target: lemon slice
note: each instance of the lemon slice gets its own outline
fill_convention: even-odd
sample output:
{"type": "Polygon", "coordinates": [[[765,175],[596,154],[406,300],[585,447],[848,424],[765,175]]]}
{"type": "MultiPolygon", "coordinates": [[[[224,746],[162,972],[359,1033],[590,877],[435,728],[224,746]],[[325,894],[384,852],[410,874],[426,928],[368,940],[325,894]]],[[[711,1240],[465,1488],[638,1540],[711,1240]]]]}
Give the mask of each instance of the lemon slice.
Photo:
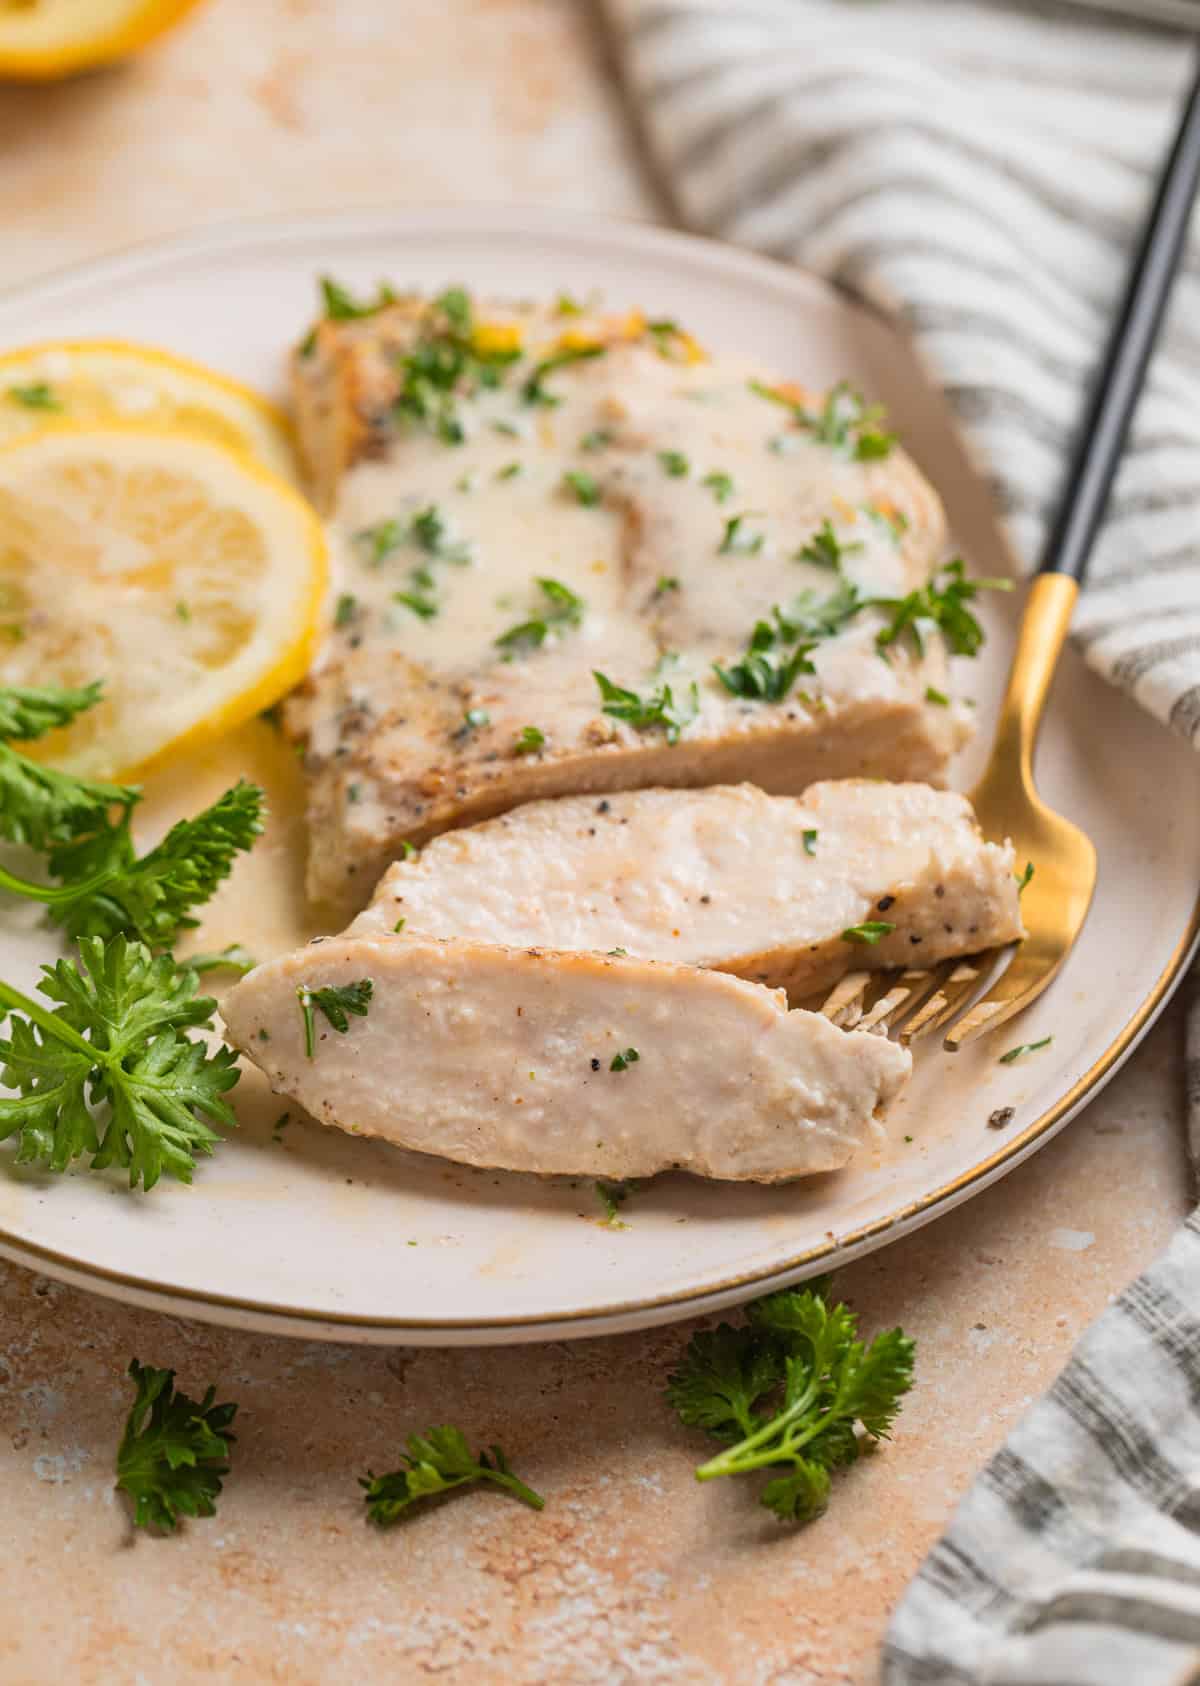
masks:
{"type": "Polygon", "coordinates": [[[132,54],[177,23],[199,0],[0,0],[0,77],[41,80],[58,78],[132,54]]]}
{"type": "Polygon", "coordinates": [[[43,740],[48,760],[75,772],[100,778],[137,775],[169,753],[217,737],[278,700],[306,673],[316,638],[327,577],[327,552],[322,528],[307,503],[282,480],[245,455],[180,429],[162,430],[127,422],[99,427],[55,426],[0,448],[0,684],[60,684],[68,687],[102,678],[105,699],[69,727],[43,740]]]}
{"type": "Polygon", "coordinates": [[[252,389],[193,362],[158,349],[124,342],[94,341],[40,343],[0,355],[0,444],[61,421],[101,423],[130,420],[188,429],[235,448],[250,450],[274,471],[295,480],[296,468],[289,426],[283,414],[252,389]]]}

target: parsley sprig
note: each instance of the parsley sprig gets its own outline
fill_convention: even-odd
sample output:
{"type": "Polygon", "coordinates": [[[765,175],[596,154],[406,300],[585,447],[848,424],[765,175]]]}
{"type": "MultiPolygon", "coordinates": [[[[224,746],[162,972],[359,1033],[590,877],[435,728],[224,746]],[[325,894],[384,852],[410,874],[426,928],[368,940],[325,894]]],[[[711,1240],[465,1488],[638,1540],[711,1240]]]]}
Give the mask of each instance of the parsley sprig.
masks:
{"type": "Polygon", "coordinates": [[[196,995],[197,973],[164,955],[153,957],[145,946],[118,936],[107,943],[87,937],[78,944],[79,962],[64,959],[44,968],[38,988],[53,1008],[0,981],[0,1006],[9,1013],[9,1035],[0,1039],[0,1081],[17,1094],[0,1097],[0,1139],[18,1136],[17,1161],[41,1163],[57,1173],[87,1153],[92,1170],[116,1164],[128,1169],[130,1186],[150,1189],[163,1173],[185,1183],[191,1181],[196,1155],[209,1155],[220,1138],[212,1125],[233,1128],[237,1122],[224,1097],[238,1082],[237,1056],[224,1045],[213,1054],[185,1033],[210,1029],[216,1002],[196,995]]]}
{"type": "Polygon", "coordinates": [[[666,1394],[683,1421],[730,1445],[695,1471],[701,1481],[767,1468],[775,1472],[760,1494],[761,1502],[783,1520],[805,1522],[826,1509],[832,1471],[856,1461],[864,1446],[888,1438],[902,1398],[912,1384],[914,1343],[897,1328],[877,1336],[867,1348],[857,1337],[857,1318],[845,1304],[830,1305],[823,1283],[811,1288],[782,1290],[750,1305],[745,1326],[722,1325],[692,1337],[679,1369],[671,1376],[666,1394]]]}
{"type": "MultiPolygon", "coordinates": [[[[55,884],[35,883],[0,867],[0,889],[43,904],[50,918],[76,940],[89,935],[106,939],[122,932],[155,948],[171,946],[180,931],[197,925],[190,910],[208,900],[230,870],[237,853],[249,849],[263,828],[264,796],[259,787],[241,781],[195,818],[178,822],[158,846],[139,859],[132,839],[130,818],[141,794],[136,788],[83,779],[32,760],[7,741],[0,743],[0,835],[44,852],[55,884]]],[[[67,725],[101,699],[99,682],[79,689],[0,687],[0,739],[25,742],[67,725]]]]}
{"type": "Polygon", "coordinates": [[[199,1402],[174,1389],[175,1371],[144,1366],[135,1358],[127,1371],[135,1386],[135,1394],[117,1454],[117,1488],[134,1499],[134,1526],[172,1532],[181,1516],[208,1517],[215,1514],[215,1503],[228,1470],[229,1449],[235,1438],[230,1429],[238,1407],[232,1403],[215,1403],[215,1387],[210,1386],[199,1402]]]}
{"type": "Polygon", "coordinates": [[[413,348],[396,361],[401,384],[392,409],[399,421],[431,431],[447,445],[461,445],[467,437],[455,401],[480,389],[499,386],[504,366],[520,358],[519,345],[486,348],[477,337],[469,297],[462,288],[450,287],[432,300],[413,348]]]}
{"type": "Polygon", "coordinates": [[[360,1481],[370,1521],[385,1527],[395,1523],[418,1502],[484,1482],[497,1486],[533,1509],[544,1509],[544,1498],[514,1475],[502,1450],[497,1445],[473,1455],[463,1431],[451,1426],[439,1426],[408,1436],[401,1468],[379,1477],[370,1471],[360,1481]]]}

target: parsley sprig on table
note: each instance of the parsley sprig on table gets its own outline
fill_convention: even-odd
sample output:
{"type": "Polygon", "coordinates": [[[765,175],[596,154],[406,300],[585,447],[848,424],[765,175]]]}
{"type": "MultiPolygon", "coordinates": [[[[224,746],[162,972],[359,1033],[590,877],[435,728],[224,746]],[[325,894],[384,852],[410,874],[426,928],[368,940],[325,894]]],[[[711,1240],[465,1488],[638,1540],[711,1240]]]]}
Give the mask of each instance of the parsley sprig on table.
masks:
{"type": "Polygon", "coordinates": [[[141,796],[137,788],[85,779],[36,762],[12,746],[67,725],[101,700],[99,682],[79,689],[0,687],[0,747],[0,836],[46,853],[49,873],[59,883],[36,883],[0,867],[0,889],[43,904],[48,914],[73,939],[127,934],[155,947],[169,947],[181,931],[197,924],[190,910],[207,901],[231,869],[236,854],[250,848],[263,828],[264,795],[257,786],[241,781],[198,816],[177,823],[158,846],[139,858],[131,834],[132,813],[141,796]]]}
{"type": "Polygon", "coordinates": [[[16,1094],[0,1097],[0,1139],[18,1136],[18,1162],[38,1162],[59,1173],[85,1154],[92,1170],[118,1165],[128,1169],[130,1186],[151,1189],[163,1173],[185,1183],[191,1180],[197,1155],[209,1155],[220,1138],[213,1126],[233,1128],[237,1122],[224,1097],[239,1081],[235,1052],[223,1046],[213,1053],[186,1032],[210,1030],[216,1002],[196,995],[197,973],[164,955],[153,956],[145,946],[119,936],[106,943],[91,937],[80,941],[78,962],[64,959],[44,968],[38,990],[52,1007],[0,981],[0,1005],[9,1015],[9,1035],[0,1039],[0,1081],[16,1094]]]}
{"type": "Polygon", "coordinates": [[[824,1283],[805,1288],[784,1290],[750,1304],[745,1326],[722,1325],[694,1336],[668,1386],[668,1398],[684,1422],[731,1444],[695,1471],[701,1481],[768,1468],[773,1472],[759,1499],[782,1520],[805,1522],[826,1508],[832,1471],[855,1462],[864,1447],[889,1436],[901,1400],[912,1384],[914,1343],[897,1328],[877,1336],[867,1348],[857,1337],[857,1318],[845,1304],[830,1305],[824,1283]]]}
{"type": "Polygon", "coordinates": [[[451,1426],[439,1426],[408,1436],[401,1469],[378,1477],[371,1470],[360,1481],[370,1521],[388,1527],[420,1501],[483,1482],[497,1486],[537,1511],[544,1508],[543,1498],[513,1474],[503,1451],[495,1445],[475,1456],[461,1430],[451,1426]]]}
{"type": "Polygon", "coordinates": [[[134,1358],[128,1372],[137,1389],[117,1455],[117,1486],[134,1500],[134,1526],[172,1532],[180,1516],[211,1517],[228,1468],[229,1449],[235,1438],[229,1429],[238,1408],[234,1403],[215,1404],[215,1388],[210,1386],[200,1402],[174,1389],[175,1371],[144,1366],[134,1358]]]}

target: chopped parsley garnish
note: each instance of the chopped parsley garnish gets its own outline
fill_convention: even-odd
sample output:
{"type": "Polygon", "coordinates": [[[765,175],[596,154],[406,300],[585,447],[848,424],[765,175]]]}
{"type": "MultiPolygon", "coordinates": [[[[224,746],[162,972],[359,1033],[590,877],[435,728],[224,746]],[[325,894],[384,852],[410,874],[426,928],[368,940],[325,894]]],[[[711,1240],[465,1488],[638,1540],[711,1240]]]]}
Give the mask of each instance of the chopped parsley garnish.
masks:
{"type": "Polygon", "coordinates": [[[580,504],[590,508],[600,505],[603,490],[594,476],[584,471],[570,470],[563,474],[563,485],[572,493],[580,504]]]}
{"type": "Polygon", "coordinates": [[[392,1526],[416,1503],[483,1481],[497,1486],[537,1511],[544,1508],[544,1499],[513,1474],[502,1450],[494,1444],[488,1451],[473,1455],[463,1433],[453,1426],[438,1426],[408,1437],[400,1469],[378,1477],[370,1471],[360,1481],[369,1520],[380,1527],[392,1526]]]}
{"type": "Polygon", "coordinates": [[[680,582],[678,577],[661,575],[656,582],[654,593],[656,599],[680,590],[680,582]]]}
{"type": "Polygon", "coordinates": [[[343,986],[330,985],[315,989],[305,984],[297,985],[296,992],[303,1018],[306,1056],[311,1060],[315,1054],[315,1010],[319,1009],[333,1030],[340,1035],[349,1032],[349,1015],[365,1017],[368,1013],[373,993],[373,981],[367,977],[343,986]]]}
{"type": "Polygon", "coordinates": [[[398,845],[400,852],[400,858],[406,860],[417,857],[419,851],[415,845],[408,839],[402,839],[398,845]]]}
{"type": "Polygon", "coordinates": [[[819,567],[837,572],[841,569],[844,557],[862,550],[862,543],[844,543],[839,540],[833,530],[830,519],[826,518],[821,526],[795,554],[795,559],[809,562],[819,567]]]}
{"type": "Polygon", "coordinates": [[[1017,889],[1018,897],[1022,893],[1034,876],[1035,868],[1033,862],[1028,861],[1021,875],[1016,877],[1017,889]]]}
{"type": "Polygon", "coordinates": [[[409,609],[421,619],[429,620],[438,616],[439,608],[438,601],[427,592],[416,589],[411,591],[398,591],[391,594],[394,601],[409,609]]]}
{"type": "Polygon", "coordinates": [[[88,936],[78,943],[78,962],[62,959],[44,967],[38,989],[52,1007],[0,982],[0,1008],[8,1015],[8,1035],[0,1039],[0,1068],[9,1093],[0,1099],[0,1139],[18,1136],[17,1163],[39,1163],[58,1173],[87,1153],[93,1171],[116,1165],[127,1169],[131,1189],[141,1183],[148,1192],[164,1174],[190,1183],[198,1155],[210,1155],[220,1138],[213,1127],[233,1128],[237,1122],[224,1097],[238,1082],[237,1054],[221,1044],[214,1053],[186,1032],[211,1030],[216,1002],[196,995],[196,972],[119,935],[106,942],[88,936]]]}
{"type": "Polygon", "coordinates": [[[669,319],[657,319],[646,322],[646,331],[654,339],[659,356],[667,357],[670,355],[671,341],[683,332],[676,321],[669,319]]]}
{"type": "Polygon", "coordinates": [[[609,429],[599,428],[589,432],[582,437],[579,442],[579,449],[584,451],[593,452],[604,449],[611,443],[614,436],[609,429]]]}
{"type": "Polygon", "coordinates": [[[468,297],[463,288],[449,288],[433,300],[414,348],[397,359],[400,389],[392,409],[399,420],[426,428],[448,445],[463,444],[466,435],[456,408],[457,397],[499,385],[502,368],[520,358],[520,344],[501,341],[491,345],[485,335],[477,334],[468,297]]]}
{"type": "Polygon", "coordinates": [[[937,706],[948,707],[951,700],[949,696],[932,685],[928,685],[925,690],[924,697],[926,702],[937,706]]]}
{"type": "Polygon", "coordinates": [[[358,599],[353,593],[341,593],[337,600],[334,618],[334,625],[341,628],[351,623],[356,617],[358,610],[358,599]]]}
{"type": "Polygon", "coordinates": [[[825,396],[820,411],[810,411],[804,404],[794,402],[782,392],[757,381],[750,381],[750,389],[757,394],[789,409],[797,426],[811,435],[815,441],[828,446],[842,456],[860,461],[878,460],[888,456],[895,442],[895,435],[881,428],[884,412],[880,405],[867,405],[861,395],[845,381],[837,383],[825,396]]]}
{"type": "Polygon", "coordinates": [[[1000,579],[968,580],[962,558],[955,558],[920,588],[901,598],[871,598],[863,604],[891,614],[890,623],[876,635],[877,646],[882,653],[906,633],[910,635],[919,654],[924,655],[922,622],[939,628],[951,653],[970,657],[976,655],[985,638],[982,627],[967,605],[982,590],[1012,590],[1012,582],[1000,579]]]}
{"type": "Polygon", "coordinates": [[[805,829],[802,833],[802,846],[807,856],[815,856],[816,852],[815,845],[819,834],[816,829],[805,829]]]}
{"type": "Polygon", "coordinates": [[[559,292],[555,306],[556,315],[572,317],[583,314],[583,307],[568,292],[559,292]]]}
{"type": "Polygon", "coordinates": [[[629,1047],[624,1050],[618,1052],[614,1055],[609,1068],[611,1072],[621,1072],[640,1060],[640,1055],[637,1049],[629,1047]]]}
{"type": "Polygon", "coordinates": [[[896,930],[895,924],[887,921],[876,920],[864,922],[846,929],[841,933],[842,940],[856,944],[873,946],[896,930]]]}
{"type": "Polygon", "coordinates": [[[553,373],[578,362],[590,360],[605,354],[607,348],[599,343],[563,348],[537,363],[520,390],[526,403],[547,406],[556,406],[562,401],[546,389],[545,382],[553,373]]]}
{"type": "Polygon", "coordinates": [[[676,450],[662,450],[657,453],[659,462],[664,471],[669,477],[678,478],[686,478],[690,473],[690,461],[684,453],[676,450]]]}
{"type": "Polygon", "coordinates": [[[696,717],[699,711],[698,686],[693,682],[684,696],[677,700],[670,685],[665,684],[645,698],[632,690],[617,685],[600,672],[593,670],[593,675],[601,692],[603,712],[642,730],[662,726],[669,744],[677,743],[682,732],[696,717]]]}
{"type": "Polygon", "coordinates": [[[760,532],[752,532],[743,525],[752,517],[752,512],[745,512],[728,518],[725,522],[721,541],[718,547],[718,554],[756,554],[761,550],[766,536],[760,532]]]}
{"type": "Polygon", "coordinates": [[[42,381],[21,385],[8,386],[6,394],[9,400],[32,410],[47,412],[60,412],[64,406],[49,383],[42,381]]]}
{"type": "Polygon", "coordinates": [[[718,503],[723,503],[734,491],[734,482],[731,476],[723,471],[711,471],[703,477],[701,484],[712,492],[715,499],[718,503]]]}
{"type": "Polygon", "coordinates": [[[319,279],[324,314],[327,320],[338,321],[361,320],[372,316],[397,301],[397,295],[392,287],[380,282],[374,299],[357,300],[347,289],[331,277],[326,276],[319,279]]]}
{"type": "Polygon", "coordinates": [[[235,1438],[230,1429],[238,1408],[234,1403],[215,1404],[216,1387],[210,1386],[199,1402],[174,1389],[175,1371],[144,1366],[135,1358],[127,1370],[135,1385],[135,1397],[128,1416],[116,1458],[116,1486],[134,1501],[134,1526],[172,1533],[180,1517],[212,1517],[228,1469],[229,1449],[235,1438]]]}
{"type": "Polygon", "coordinates": [[[539,752],[544,746],[546,741],[545,735],[540,728],[530,725],[525,725],[514,742],[513,753],[517,755],[525,755],[539,752]]]}
{"type": "Polygon", "coordinates": [[[358,531],[354,536],[356,542],[365,548],[368,562],[378,566],[391,554],[406,542],[408,535],[408,527],[399,520],[389,519],[358,531]]]}
{"type": "Polygon", "coordinates": [[[854,1463],[867,1447],[889,1437],[902,1398],[912,1385],[914,1343],[897,1328],[878,1335],[868,1346],[858,1338],[857,1318],[845,1304],[830,1305],[824,1282],[803,1289],[784,1289],[750,1304],[744,1325],[723,1324],[693,1335],[677,1371],[668,1379],[667,1398],[686,1425],[702,1429],[726,1447],[695,1471],[701,1481],[767,1469],[773,1475],[761,1491],[760,1502],[783,1521],[808,1522],[826,1509],[832,1470],[854,1463]]]}
{"type": "Polygon", "coordinates": [[[537,577],[535,582],[545,600],[540,614],[510,628],[495,640],[496,645],[512,655],[541,647],[552,633],[560,634],[581,624],[586,605],[582,598],[561,582],[549,577],[537,577]]]}
{"type": "Polygon", "coordinates": [[[396,920],[393,929],[393,934],[398,934],[402,932],[407,922],[406,917],[402,916],[396,920]]]}
{"type": "Polygon", "coordinates": [[[620,1219],[620,1207],[628,1198],[631,1191],[631,1185],[597,1180],[595,1186],[597,1197],[605,1213],[607,1228],[623,1230],[629,1227],[620,1219]]]}
{"type": "Polygon", "coordinates": [[[744,659],[729,668],[713,665],[719,680],[730,693],[744,698],[777,701],[785,699],[799,675],[816,671],[810,656],[819,643],[837,634],[862,606],[855,587],[844,579],[834,592],[820,600],[805,592],[787,612],[776,606],[772,611],[772,620],[759,620],[753,629],[744,659]]]}
{"type": "Polygon", "coordinates": [[[429,555],[459,565],[468,565],[473,557],[469,542],[454,539],[450,536],[449,525],[437,505],[430,505],[413,517],[410,526],[411,540],[429,555]]]}
{"type": "Polygon", "coordinates": [[[508,481],[519,477],[523,472],[523,464],[518,461],[513,461],[497,470],[495,475],[496,481],[508,481]]]}
{"type": "Polygon", "coordinates": [[[998,1063],[1010,1064],[1025,1055],[1039,1051],[1050,1045],[1053,1041],[1053,1036],[1049,1035],[1036,1042],[1018,1045],[1000,1056],[998,1063]]]}

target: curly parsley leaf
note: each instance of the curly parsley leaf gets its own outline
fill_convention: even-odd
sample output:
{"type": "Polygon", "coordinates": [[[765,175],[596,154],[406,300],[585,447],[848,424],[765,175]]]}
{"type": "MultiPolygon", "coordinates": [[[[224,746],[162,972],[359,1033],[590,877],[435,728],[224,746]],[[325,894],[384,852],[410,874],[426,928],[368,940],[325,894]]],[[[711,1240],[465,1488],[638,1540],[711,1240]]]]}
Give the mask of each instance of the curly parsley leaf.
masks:
{"type": "Polygon", "coordinates": [[[174,1389],[175,1371],[144,1366],[134,1359],[128,1371],[136,1390],[116,1458],[116,1486],[134,1501],[134,1526],[170,1533],[181,1516],[208,1517],[215,1514],[215,1503],[229,1469],[229,1448],[236,1438],[229,1429],[239,1408],[233,1403],[215,1403],[215,1387],[210,1386],[199,1402],[174,1389]]]}
{"type": "Polygon", "coordinates": [[[699,713],[699,694],[697,685],[693,682],[684,695],[677,700],[670,685],[664,684],[645,698],[633,690],[617,685],[599,671],[592,670],[602,698],[602,711],[606,714],[625,721],[639,730],[662,727],[669,745],[677,743],[681,734],[699,713]]]}
{"type": "Polygon", "coordinates": [[[44,968],[38,991],[56,1006],[52,1009],[0,981],[0,1006],[9,1011],[9,1036],[0,1039],[0,1081],[17,1094],[0,1097],[0,1139],[18,1136],[18,1162],[37,1162],[58,1173],[86,1153],[94,1170],[117,1164],[128,1169],[130,1186],[153,1187],[162,1173],[190,1183],[197,1155],[209,1155],[220,1138],[211,1125],[233,1128],[237,1121],[223,1097],[238,1083],[237,1055],[222,1045],[214,1055],[184,1032],[211,1029],[216,1002],[196,995],[197,975],[165,955],[153,957],[145,946],[119,936],[106,943],[87,937],[78,944],[79,962],[64,959],[44,968]]]}
{"type": "Polygon", "coordinates": [[[221,951],[196,953],[189,955],[183,963],[198,974],[219,970],[232,970],[242,977],[257,967],[258,961],[244,946],[234,942],[221,951]]]}
{"type": "Polygon", "coordinates": [[[700,1481],[767,1468],[775,1472],[760,1495],[763,1504],[784,1520],[809,1521],[826,1507],[832,1471],[856,1461],[864,1444],[887,1438],[912,1379],[914,1344],[898,1328],[881,1334],[866,1348],[857,1336],[857,1318],[844,1304],[829,1305],[823,1284],[801,1290],[784,1290],[750,1305],[745,1327],[725,1325],[694,1336],[668,1386],[668,1398],[684,1422],[731,1444],[695,1471],[700,1481]]]}
{"type": "Polygon", "coordinates": [[[12,741],[32,741],[68,724],[101,701],[102,684],[98,682],[76,689],[45,687],[0,687],[0,739],[11,741],[0,742],[0,837],[44,851],[75,836],[79,831],[103,823],[110,810],[119,807],[129,811],[140,797],[135,788],[81,778],[34,760],[12,747],[12,741]]]}
{"type": "Polygon", "coordinates": [[[543,1510],[545,1499],[514,1475],[502,1450],[497,1445],[473,1455],[462,1431],[452,1426],[438,1426],[408,1437],[400,1469],[377,1477],[371,1470],[358,1483],[363,1490],[369,1520],[380,1526],[391,1526],[418,1502],[485,1481],[500,1488],[535,1510],[543,1510]]]}
{"type": "Polygon", "coordinates": [[[157,847],[138,858],[130,831],[130,809],[126,809],[115,823],[103,815],[49,851],[48,866],[60,884],[47,887],[20,879],[0,867],[0,888],[43,903],[51,920],[62,926],[73,941],[87,936],[108,939],[120,933],[157,948],[170,947],[180,932],[198,924],[190,911],[208,900],[228,874],[238,853],[248,850],[263,830],[264,791],[241,780],[201,814],[177,823],[157,847]]]}
{"type": "Polygon", "coordinates": [[[349,1032],[349,1016],[367,1017],[373,993],[373,981],[367,977],[343,986],[333,985],[315,988],[305,984],[298,985],[296,991],[303,1019],[306,1057],[312,1059],[315,1055],[315,1010],[320,1010],[334,1031],[343,1035],[349,1032]]]}

